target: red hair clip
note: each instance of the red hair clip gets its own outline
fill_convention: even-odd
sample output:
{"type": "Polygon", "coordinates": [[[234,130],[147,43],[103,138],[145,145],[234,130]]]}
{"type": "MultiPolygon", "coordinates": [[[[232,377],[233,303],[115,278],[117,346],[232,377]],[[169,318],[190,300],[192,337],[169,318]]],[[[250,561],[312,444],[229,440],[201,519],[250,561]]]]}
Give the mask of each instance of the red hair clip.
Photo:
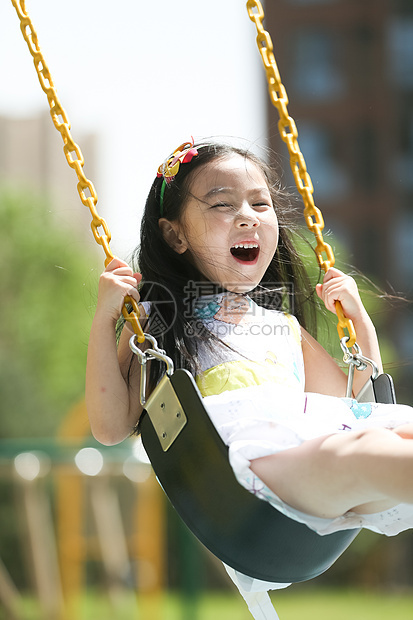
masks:
{"type": "Polygon", "coordinates": [[[163,218],[163,204],[166,185],[172,182],[179,170],[181,163],[189,163],[193,157],[198,155],[198,151],[194,146],[194,140],[191,136],[191,142],[186,142],[180,145],[173,153],[158,169],[157,176],[158,178],[163,177],[160,195],[160,214],[163,218]]]}

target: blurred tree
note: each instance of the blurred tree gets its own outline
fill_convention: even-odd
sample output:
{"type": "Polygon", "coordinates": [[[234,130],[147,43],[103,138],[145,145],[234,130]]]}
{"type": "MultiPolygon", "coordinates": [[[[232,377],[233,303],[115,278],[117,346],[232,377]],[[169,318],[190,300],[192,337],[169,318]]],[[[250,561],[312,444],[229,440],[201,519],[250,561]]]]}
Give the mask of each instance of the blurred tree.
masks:
{"type": "Polygon", "coordinates": [[[0,437],[37,436],[49,436],[54,434],[69,406],[83,395],[84,388],[84,375],[88,335],[95,298],[96,277],[89,276],[98,264],[97,254],[71,230],[62,230],[58,220],[47,207],[47,201],[28,192],[0,189],[0,238],[1,242],[0,311],[0,392],[2,396],[0,407],[0,437]]]}

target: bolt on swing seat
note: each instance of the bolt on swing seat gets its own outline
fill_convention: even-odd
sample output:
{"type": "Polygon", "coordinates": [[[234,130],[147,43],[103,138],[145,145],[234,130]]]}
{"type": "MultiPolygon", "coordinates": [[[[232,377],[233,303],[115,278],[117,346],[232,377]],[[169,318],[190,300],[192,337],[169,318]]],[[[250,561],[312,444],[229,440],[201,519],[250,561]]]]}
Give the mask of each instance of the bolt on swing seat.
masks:
{"type": "MultiPolygon", "coordinates": [[[[358,529],[344,530],[322,537],[304,525],[277,511],[274,507],[256,497],[241,486],[236,479],[228,458],[228,450],[211,421],[202,402],[202,397],[191,374],[183,369],[173,370],[172,360],[156,347],[156,341],[151,337],[153,348],[143,353],[137,348],[134,335],[130,342],[131,350],[139,356],[144,370],[147,360],[156,358],[167,363],[167,371],[144,405],[144,410],[139,425],[143,444],[156,475],[167,496],[181,518],[196,537],[218,558],[232,568],[255,579],[272,582],[287,583],[309,580],[326,571],[348,547],[358,533],[358,529]]],[[[381,402],[394,402],[394,390],[389,375],[380,375],[369,382],[365,392],[375,391],[381,402]]],[[[142,371],[141,394],[145,381],[145,373],[142,371]]]]}

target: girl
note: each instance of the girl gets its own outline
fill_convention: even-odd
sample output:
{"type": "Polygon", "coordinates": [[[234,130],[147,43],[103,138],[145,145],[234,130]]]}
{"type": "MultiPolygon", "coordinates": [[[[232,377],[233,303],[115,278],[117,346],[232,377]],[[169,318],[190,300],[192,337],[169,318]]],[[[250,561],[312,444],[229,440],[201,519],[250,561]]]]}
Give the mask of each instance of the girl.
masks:
{"type": "MultiPolygon", "coordinates": [[[[311,287],[291,238],[291,205],[272,170],[248,151],[211,143],[194,148],[191,142],[180,146],[159,170],[148,197],[142,222],[140,247],[137,256],[140,275],[115,258],[101,275],[96,313],[92,324],[87,365],[86,398],[93,435],[105,445],[120,442],[136,430],[142,408],[139,401],[139,365],[129,350],[130,327],[125,324],[117,347],[115,329],[126,295],[141,302],[143,330],[153,334],[178,366],[188,368],[195,376],[209,415],[229,448],[230,461],[239,483],[289,516],[324,534],[341,529],[365,527],[391,535],[413,526],[413,415],[410,407],[386,405],[359,405],[355,400],[342,398],[346,388],[346,376],[312,335],[313,308],[311,287]]],[[[381,367],[380,354],[375,329],[364,308],[354,280],[332,267],[315,290],[329,311],[335,312],[335,301],[341,302],[345,315],[353,321],[362,353],[381,367]]],[[[148,390],[153,389],[160,377],[160,363],[151,364],[148,390]]],[[[370,372],[355,373],[354,392],[358,393],[370,372]]]]}

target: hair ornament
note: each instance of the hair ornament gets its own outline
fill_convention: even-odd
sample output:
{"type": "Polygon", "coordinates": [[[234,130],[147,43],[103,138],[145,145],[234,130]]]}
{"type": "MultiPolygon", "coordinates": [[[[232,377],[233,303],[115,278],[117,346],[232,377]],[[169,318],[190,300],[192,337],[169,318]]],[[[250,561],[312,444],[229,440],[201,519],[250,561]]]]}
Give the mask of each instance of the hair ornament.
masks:
{"type": "Polygon", "coordinates": [[[158,167],[157,177],[159,178],[163,177],[163,182],[161,187],[160,200],[160,213],[163,217],[163,202],[166,185],[173,181],[179,170],[180,165],[191,161],[193,157],[198,155],[198,151],[194,146],[194,140],[191,136],[191,141],[182,143],[165,162],[158,167]]]}
{"type": "Polygon", "coordinates": [[[198,155],[198,152],[194,145],[193,137],[191,142],[186,142],[180,145],[173,153],[158,169],[157,177],[163,177],[167,184],[168,183],[172,182],[178,172],[181,163],[189,163],[194,156],[198,155]]]}

